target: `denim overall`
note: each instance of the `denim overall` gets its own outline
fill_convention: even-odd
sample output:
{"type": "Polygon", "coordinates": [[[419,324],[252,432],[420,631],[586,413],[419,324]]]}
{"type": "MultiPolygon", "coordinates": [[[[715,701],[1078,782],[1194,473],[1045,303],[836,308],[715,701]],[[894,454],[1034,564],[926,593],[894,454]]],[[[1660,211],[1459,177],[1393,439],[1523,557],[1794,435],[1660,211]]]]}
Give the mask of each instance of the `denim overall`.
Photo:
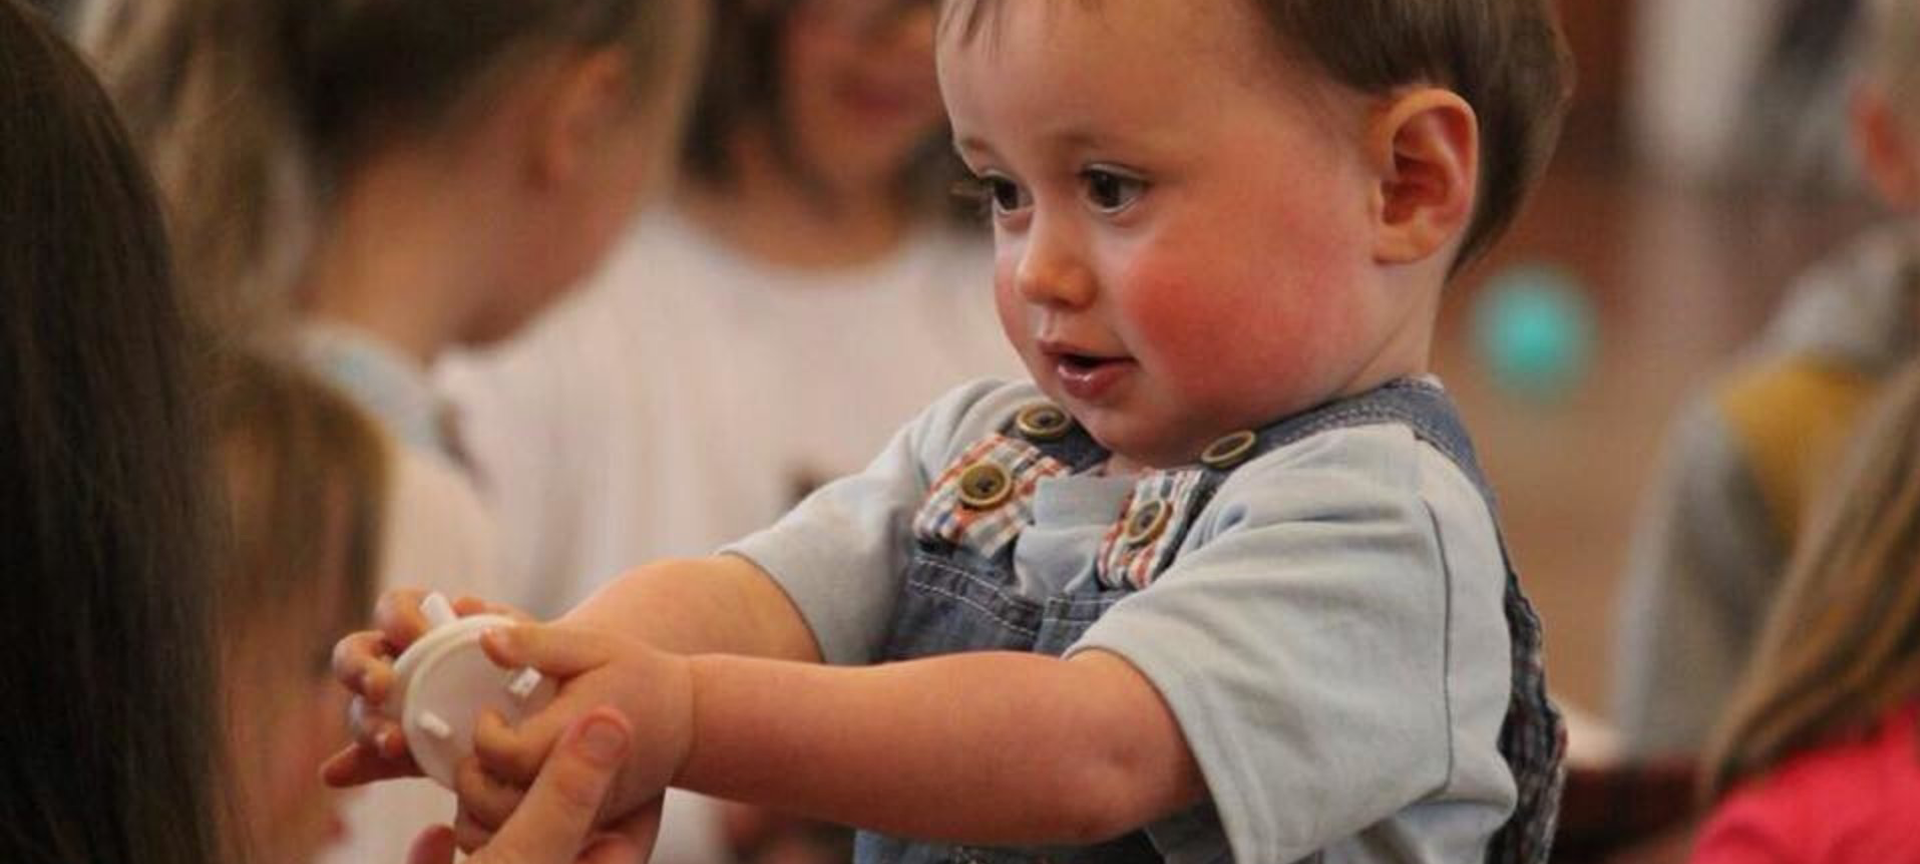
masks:
{"type": "MultiPolygon", "coordinates": [[[[1264,453],[1323,432],[1382,423],[1399,423],[1455,462],[1493,509],[1493,497],[1451,403],[1439,388],[1422,382],[1402,381],[1280,421],[1261,430],[1228,436],[1209,449],[1197,467],[1152,473],[1139,482],[1120,520],[1110,529],[1097,561],[1101,578],[1082,581],[1086,588],[1040,599],[1015,594],[1012,545],[1032,517],[1031,500],[1039,479],[1094,470],[1110,455],[1053,405],[1034,405],[958,459],[934,485],[915,522],[915,545],[882,660],[903,660],[964,651],[1011,650],[1062,656],[1111,605],[1146,585],[1175,558],[1187,532],[1234,467],[1264,453]]],[[[1519,786],[1515,814],[1490,842],[1486,860],[1495,864],[1540,864],[1547,859],[1563,776],[1564,730],[1557,711],[1546,699],[1538,618],[1522,593],[1509,559],[1504,603],[1512,647],[1512,694],[1498,745],[1519,786]]],[[[1162,861],[1143,830],[1099,846],[1081,848],[997,849],[918,843],[864,832],[857,838],[855,860],[861,864],[1071,864],[1162,861]]]]}

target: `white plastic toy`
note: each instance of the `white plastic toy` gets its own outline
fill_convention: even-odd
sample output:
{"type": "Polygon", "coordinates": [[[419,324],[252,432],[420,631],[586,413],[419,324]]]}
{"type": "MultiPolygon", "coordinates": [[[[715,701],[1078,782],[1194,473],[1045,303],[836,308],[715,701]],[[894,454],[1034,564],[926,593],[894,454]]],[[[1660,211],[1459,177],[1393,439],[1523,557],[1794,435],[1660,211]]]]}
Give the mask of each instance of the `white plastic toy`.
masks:
{"type": "Polygon", "coordinates": [[[422,601],[421,608],[431,629],[403,653],[395,663],[394,701],[388,707],[389,716],[397,716],[410,750],[421,770],[442,785],[452,789],[458,763],[472,752],[473,731],[482,712],[491,708],[512,726],[551,703],[558,687],[534,669],[504,670],[487,658],[479,640],[485,629],[517,623],[501,615],[486,614],[459,618],[445,597],[435,592],[422,601]]]}

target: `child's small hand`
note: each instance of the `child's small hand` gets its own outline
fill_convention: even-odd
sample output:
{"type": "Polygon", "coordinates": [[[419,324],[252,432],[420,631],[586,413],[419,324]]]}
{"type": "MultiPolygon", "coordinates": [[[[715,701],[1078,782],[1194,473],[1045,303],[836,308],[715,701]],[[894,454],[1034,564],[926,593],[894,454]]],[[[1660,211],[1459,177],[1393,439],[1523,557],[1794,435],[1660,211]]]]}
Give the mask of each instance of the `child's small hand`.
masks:
{"type": "MultiPolygon", "coordinates": [[[[390,778],[422,775],[411,755],[399,724],[381,711],[394,683],[393,661],[431,628],[420,605],[427,592],[417,589],[395,589],[384,593],[376,605],[373,630],[351,633],[336,644],[332,661],[334,677],[354,695],[347,717],[354,742],[329,758],[322,768],[322,779],[329,785],[339,787],[353,786],[390,778]]],[[[520,620],[530,620],[528,616],[509,607],[472,598],[462,598],[452,603],[456,612],[463,617],[479,614],[500,614],[520,620]]]]}
{"type": "Polygon", "coordinates": [[[642,642],[582,628],[551,625],[530,625],[488,631],[481,643],[494,662],[507,668],[532,667],[562,683],[554,703],[512,729],[491,713],[482,716],[474,732],[475,757],[461,766],[455,785],[461,806],[455,832],[462,849],[478,848],[513,814],[564,730],[598,706],[613,706],[633,722],[635,743],[605,800],[601,825],[615,824],[654,802],[672,782],[686,758],[691,743],[692,703],[690,674],[685,658],[657,650],[642,642]]]}

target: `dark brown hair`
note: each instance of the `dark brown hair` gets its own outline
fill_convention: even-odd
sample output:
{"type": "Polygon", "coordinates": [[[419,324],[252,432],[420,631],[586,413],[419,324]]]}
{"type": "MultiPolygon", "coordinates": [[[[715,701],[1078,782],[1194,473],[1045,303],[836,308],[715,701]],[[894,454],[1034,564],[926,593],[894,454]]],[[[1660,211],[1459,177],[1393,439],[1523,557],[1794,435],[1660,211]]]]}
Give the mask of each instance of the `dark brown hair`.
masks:
{"type": "Polygon", "coordinates": [[[472,108],[485,107],[504,81],[557,51],[625,47],[640,102],[665,97],[690,4],[676,0],[91,0],[79,10],[81,35],[166,194],[184,279],[215,320],[247,322],[281,310],[318,214],[328,205],[328,192],[372,150],[396,139],[459,135],[472,108]]]}
{"type": "Polygon", "coordinates": [[[14,0],[0,0],[0,388],[0,604],[0,634],[7,658],[0,669],[0,850],[1,861],[213,864],[228,859],[213,829],[219,807],[214,658],[208,631],[207,465],[202,426],[188,396],[199,364],[170,277],[167,246],[150,182],[95,79],[42,15],[14,0]]]}
{"type": "Polygon", "coordinates": [[[1744,781],[1764,774],[1800,752],[1868,730],[1892,708],[1920,695],[1920,363],[1913,363],[1887,385],[1873,415],[1852,444],[1849,464],[1815,507],[1809,533],[1796,548],[1785,581],[1772,602],[1767,623],[1724,719],[1710,739],[1704,763],[1707,794],[1719,798],[1744,781]]]}
{"type": "MultiPolygon", "coordinates": [[[[1457,270],[1481,256],[1504,233],[1553,154],[1571,89],[1573,69],[1552,0],[1244,0],[1267,22],[1281,55],[1308,62],[1340,84],[1366,94],[1385,95],[1407,86],[1428,85],[1452,89],[1474,108],[1480,128],[1481,173],[1474,216],[1453,269],[1457,270]]],[[[998,3],[993,0],[946,0],[941,26],[961,26],[973,33],[998,3]]]]}

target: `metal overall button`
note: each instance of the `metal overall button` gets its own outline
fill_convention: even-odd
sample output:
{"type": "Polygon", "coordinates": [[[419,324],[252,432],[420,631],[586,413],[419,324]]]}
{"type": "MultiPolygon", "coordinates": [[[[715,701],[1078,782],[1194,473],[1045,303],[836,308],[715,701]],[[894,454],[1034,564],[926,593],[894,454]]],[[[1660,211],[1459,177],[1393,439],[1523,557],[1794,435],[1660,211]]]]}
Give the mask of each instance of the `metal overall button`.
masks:
{"type": "Polygon", "coordinates": [[[1016,417],[1016,429],[1027,439],[1037,442],[1053,441],[1064,437],[1072,426],[1071,416],[1061,408],[1050,403],[1040,403],[1024,408],[1016,417]]]}
{"type": "Polygon", "coordinates": [[[1003,503],[1011,496],[1013,489],[1012,479],[1005,468],[991,461],[981,461],[964,470],[958,482],[958,493],[962,504],[968,508],[976,510],[990,509],[1003,503]]]}
{"type": "Polygon", "coordinates": [[[1172,509],[1165,500],[1154,499],[1145,502],[1136,507],[1127,522],[1124,534],[1125,541],[1133,546],[1143,546],[1158,538],[1165,530],[1170,519],[1172,509]]]}
{"type": "Polygon", "coordinates": [[[1245,460],[1251,453],[1257,439],[1255,432],[1243,430],[1238,432],[1231,433],[1216,440],[1202,452],[1200,459],[1205,466],[1216,469],[1225,469],[1233,467],[1245,460]]]}

